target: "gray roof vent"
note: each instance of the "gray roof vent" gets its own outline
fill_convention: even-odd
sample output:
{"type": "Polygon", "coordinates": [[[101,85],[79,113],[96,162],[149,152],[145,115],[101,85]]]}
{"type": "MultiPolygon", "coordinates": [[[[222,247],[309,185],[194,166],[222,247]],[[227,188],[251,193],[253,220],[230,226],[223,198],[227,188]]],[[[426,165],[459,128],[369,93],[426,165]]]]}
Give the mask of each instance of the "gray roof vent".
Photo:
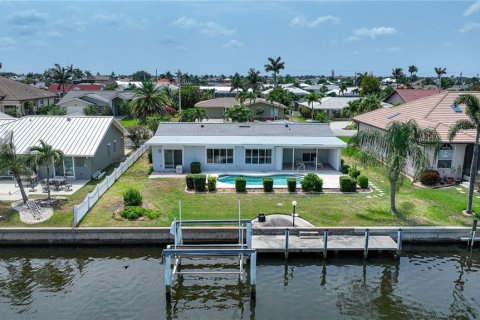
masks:
{"type": "Polygon", "coordinates": [[[400,116],[400,112],[396,112],[390,115],[386,117],[389,119],[392,119],[398,116],[399,114],[400,116]]]}

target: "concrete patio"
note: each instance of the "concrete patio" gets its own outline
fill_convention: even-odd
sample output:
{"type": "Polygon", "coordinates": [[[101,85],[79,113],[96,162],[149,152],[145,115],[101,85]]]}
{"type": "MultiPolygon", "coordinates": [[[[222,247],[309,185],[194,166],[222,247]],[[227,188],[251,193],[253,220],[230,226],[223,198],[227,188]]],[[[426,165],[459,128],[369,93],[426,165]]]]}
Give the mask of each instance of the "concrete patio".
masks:
{"type": "MultiPolygon", "coordinates": [[[[2,180],[0,183],[0,201],[12,201],[21,200],[22,196],[20,190],[13,180],[11,181],[2,180]]],[[[51,196],[64,196],[71,195],[78,191],[82,187],[87,184],[91,180],[73,180],[68,182],[72,184],[71,191],[62,190],[56,191],[51,185],[51,196]]],[[[46,196],[46,192],[42,192],[42,188],[40,184],[36,186],[34,191],[29,187],[25,187],[25,191],[28,196],[46,196]]]]}

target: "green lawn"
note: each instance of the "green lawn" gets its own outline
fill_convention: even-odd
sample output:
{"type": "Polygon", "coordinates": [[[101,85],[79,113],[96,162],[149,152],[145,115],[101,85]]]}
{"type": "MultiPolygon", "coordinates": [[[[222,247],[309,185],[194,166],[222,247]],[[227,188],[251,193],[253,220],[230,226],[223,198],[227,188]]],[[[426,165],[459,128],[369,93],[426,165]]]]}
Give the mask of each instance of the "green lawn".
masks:
{"type": "Polygon", "coordinates": [[[122,119],[121,121],[120,119],[120,123],[123,127],[127,128],[131,126],[137,125],[138,123],[138,119],[122,119]]]}
{"type": "MultiPolygon", "coordinates": [[[[361,169],[381,191],[385,192],[385,196],[379,196],[379,191],[369,194],[322,194],[318,195],[266,194],[190,194],[184,192],[184,179],[175,178],[147,179],[149,166],[145,155],[125,173],[95,206],[82,222],[81,226],[168,226],[174,217],[178,217],[178,200],[182,202],[183,219],[219,219],[226,218],[235,219],[237,215],[237,201],[241,200],[242,218],[252,218],[261,213],[291,213],[291,200],[296,200],[299,215],[317,226],[368,226],[409,225],[413,226],[428,225],[435,226],[450,225],[471,226],[471,219],[462,215],[461,211],[465,207],[467,196],[464,189],[457,190],[457,187],[438,189],[431,189],[416,187],[406,180],[398,195],[397,201],[401,214],[396,217],[389,212],[388,197],[388,183],[383,168],[375,167],[361,169]],[[151,221],[117,221],[112,218],[112,211],[123,206],[122,192],[129,186],[139,187],[143,196],[145,206],[159,209],[162,213],[161,218],[151,221]],[[376,196],[367,199],[367,195],[376,196]]],[[[475,198],[474,207],[480,212],[480,202],[475,198]]],[[[347,157],[347,164],[355,161],[347,157]]]]}

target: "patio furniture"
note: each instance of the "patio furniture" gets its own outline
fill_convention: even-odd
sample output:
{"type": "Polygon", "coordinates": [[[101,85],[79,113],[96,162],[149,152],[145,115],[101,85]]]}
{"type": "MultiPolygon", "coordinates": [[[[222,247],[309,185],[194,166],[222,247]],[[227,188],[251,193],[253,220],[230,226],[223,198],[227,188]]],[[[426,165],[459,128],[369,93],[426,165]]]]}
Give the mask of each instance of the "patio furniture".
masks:
{"type": "Polygon", "coordinates": [[[44,180],[41,180],[42,191],[43,193],[47,193],[48,191],[48,186],[46,184],[45,178],[44,180]]]}
{"type": "Polygon", "coordinates": [[[99,170],[95,172],[92,176],[92,178],[98,180],[104,177],[106,173],[99,170]]]}
{"type": "Polygon", "coordinates": [[[316,169],[320,169],[324,168],[324,167],[323,163],[317,163],[316,165],[316,169]]]}
{"type": "Polygon", "coordinates": [[[303,162],[299,162],[296,164],[296,168],[297,172],[300,170],[301,170],[305,171],[306,167],[305,169],[305,163],[303,162]]]}
{"type": "Polygon", "coordinates": [[[64,191],[72,191],[72,185],[71,183],[67,183],[66,185],[65,183],[65,187],[64,191]]]}

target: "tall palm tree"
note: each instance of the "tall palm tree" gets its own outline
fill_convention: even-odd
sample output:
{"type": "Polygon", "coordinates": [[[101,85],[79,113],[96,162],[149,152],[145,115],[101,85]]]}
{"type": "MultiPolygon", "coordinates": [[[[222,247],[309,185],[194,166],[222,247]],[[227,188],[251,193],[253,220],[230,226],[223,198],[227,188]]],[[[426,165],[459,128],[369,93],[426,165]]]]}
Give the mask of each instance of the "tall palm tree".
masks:
{"type": "Polygon", "coordinates": [[[311,110],[311,118],[313,121],[314,111],[314,102],[318,102],[320,100],[320,96],[319,95],[314,93],[315,92],[310,92],[305,96],[305,100],[307,101],[310,106],[311,110]]]}
{"type": "Polygon", "coordinates": [[[255,103],[255,102],[257,98],[257,94],[253,91],[248,91],[250,92],[247,92],[246,98],[249,99],[250,103],[250,104],[255,103]]]}
{"type": "Polygon", "coordinates": [[[62,88],[62,96],[66,95],[65,94],[65,85],[69,83],[70,83],[72,75],[69,68],[65,68],[60,66],[59,64],[55,64],[53,68],[50,69],[50,76],[54,83],[58,84],[58,89],[62,88]]]}
{"type": "Polygon", "coordinates": [[[270,57],[269,56],[268,61],[269,63],[264,65],[266,73],[267,72],[273,72],[274,86],[277,86],[277,76],[281,70],[285,69],[285,62],[281,62],[281,58],[280,56],[275,59],[270,57]]]}
{"type": "Polygon", "coordinates": [[[250,68],[248,72],[247,79],[247,84],[255,93],[258,92],[261,87],[261,84],[260,71],[253,68],[250,68]]]}
{"type": "Polygon", "coordinates": [[[235,73],[233,77],[231,79],[231,85],[230,92],[235,91],[238,93],[239,92],[244,89],[245,85],[241,77],[238,73],[235,73]]]}
{"type": "Polygon", "coordinates": [[[26,203],[28,200],[21,178],[22,175],[29,174],[31,173],[31,171],[27,164],[26,157],[17,154],[15,146],[13,140],[13,131],[12,133],[7,134],[4,138],[0,139],[0,172],[9,170],[12,174],[20,190],[23,202],[26,203]]]}
{"type": "Polygon", "coordinates": [[[239,104],[243,106],[244,102],[248,99],[249,99],[249,97],[248,92],[244,91],[241,91],[237,93],[236,98],[236,99],[241,103],[239,104]]]}
{"type": "Polygon", "coordinates": [[[475,182],[477,173],[477,166],[479,155],[479,149],[478,145],[480,136],[480,104],[479,100],[476,96],[469,94],[465,94],[459,96],[455,101],[456,104],[462,104],[466,105],[466,113],[469,119],[465,119],[457,120],[455,124],[451,128],[449,132],[449,141],[453,140],[460,130],[475,130],[476,134],[474,146],[473,157],[470,170],[470,177],[468,201],[466,212],[472,215],[472,208],[475,182]]]}
{"type": "Polygon", "coordinates": [[[40,140],[38,146],[33,146],[29,148],[30,153],[28,162],[33,166],[45,166],[47,174],[46,181],[46,186],[48,194],[48,199],[51,199],[49,182],[50,176],[50,165],[55,165],[61,163],[63,160],[64,156],[63,152],[57,149],[54,149],[51,145],[47,144],[44,140],[40,140]]]}
{"type": "Polygon", "coordinates": [[[166,91],[156,85],[152,80],[147,80],[142,83],[140,87],[134,89],[134,94],[131,101],[132,109],[132,113],[136,116],[144,119],[149,116],[157,114],[165,114],[165,106],[171,104],[166,91]]]}
{"type": "Polygon", "coordinates": [[[436,130],[428,128],[421,128],[414,119],[405,123],[396,121],[390,123],[386,130],[380,130],[370,129],[359,131],[352,139],[352,143],[360,148],[366,153],[379,158],[385,163],[388,171],[388,177],[390,184],[390,208],[393,214],[397,214],[398,210],[396,206],[396,191],[400,181],[400,176],[410,162],[414,165],[416,176],[429,167],[429,159],[425,146],[429,145],[433,145],[436,154],[438,152],[441,140],[436,130]]]}
{"type": "Polygon", "coordinates": [[[402,68],[395,68],[393,69],[392,70],[392,75],[395,79],[396,81],[396,85],[397,89],[399,87],[399,83],[402,76],[403,76],[403,72],[402,68]]]}
{"type": "Polygon", "coordinates": [[[340,82],[339,89],[339,93],[342,95],[346,92],[348,88],[346,83],[342,82],[341,84],[340,82]]]}
{"type": "Polygon", "coordinates": [[[415,75],[418,71],[418,67],[415,66],[415,65],[411,65],[408,67],[408,71],[410,74],[411,79],[413,76],[414,73],[415,75]]]}
{"type": "Polygon", "coordinates": [[[368,76],[368,72],[363,72],[365,73],[356,73],[355,76],[356,80],[355,83],[356,81],[356,86],[359,87],[361,86],[361,83],[364,77],[368,76]]]}
{"type": "Polygon", "coordinates": [[[436,74],[437,74],[438,88],[438,92],[442,91],[441,90],[441,78],[443,74],[446,74],[446,68],[439,67],[435,67],[434,69],[436,74]]]}

